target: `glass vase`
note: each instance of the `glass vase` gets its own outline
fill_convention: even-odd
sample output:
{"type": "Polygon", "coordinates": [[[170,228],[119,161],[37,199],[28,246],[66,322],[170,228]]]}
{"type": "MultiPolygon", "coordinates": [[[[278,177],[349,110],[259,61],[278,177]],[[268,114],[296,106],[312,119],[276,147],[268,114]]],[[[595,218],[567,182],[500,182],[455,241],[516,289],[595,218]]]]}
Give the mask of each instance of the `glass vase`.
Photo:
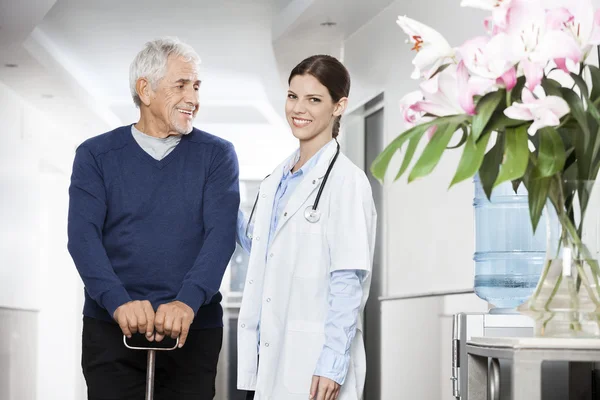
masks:
{"type": "Polygon", "coordinates": [[[595,181],[567,181],[556,179],[550,184],[549,195],[549,203],[546,208],[547,214],[555,217],[559,222],[557,227],[547,226],[547,252],[545,265],[536,288],[530,298],[518,308],[520,312],[533,318],[535,323],[535,335],[547,337],[600,337],[600,270],[599,266],[600,236],[600,190],[595,181]]]}

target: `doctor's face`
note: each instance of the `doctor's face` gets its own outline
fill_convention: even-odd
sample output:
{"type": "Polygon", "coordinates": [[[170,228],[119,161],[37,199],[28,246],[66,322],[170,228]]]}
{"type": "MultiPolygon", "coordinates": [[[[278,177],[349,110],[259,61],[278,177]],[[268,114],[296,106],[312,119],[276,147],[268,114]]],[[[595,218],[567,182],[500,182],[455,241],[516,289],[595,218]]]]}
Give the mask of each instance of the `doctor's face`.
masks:
{"type": "Polygon", "coordinates": [[[290,82],[285,109],[287,120],[295,137],[301,141],[309,141],[318,136],[325,135],[331,140],[335,116],[338,112],[339,107],[339,103],[334,103],[327,88],[322,84],[312,75],[307,74],[294,76],[290,82]]]}
{"type": "Polygon", "coordinates": [[[166,131],[170,134],[186,134],[191,132],[193,128],[192,123],[196,115],[199,108],[199,90],[200,82],[197,67],[193,62],[188,62],[184,59],[180,57],[171,57],[168,59],[166,75],[158,83],[156,89],[152,91],[153,97],[150,103],[149,108],[155,123],[158,124],[158,129],[162,131],[166,131]]]}

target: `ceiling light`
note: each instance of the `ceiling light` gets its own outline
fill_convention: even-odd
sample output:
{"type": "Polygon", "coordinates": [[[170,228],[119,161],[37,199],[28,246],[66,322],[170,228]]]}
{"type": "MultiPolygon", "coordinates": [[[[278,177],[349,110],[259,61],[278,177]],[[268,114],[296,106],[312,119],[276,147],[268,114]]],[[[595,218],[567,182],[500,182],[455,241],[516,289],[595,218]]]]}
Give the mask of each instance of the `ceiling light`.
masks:
{"type": "Polygon", "coordinates": [[[327,22],[323,22],[319,25],[323,26],[328,27],[336,26],[337,24],[336,22],[328,21],[327,22]]]}
{"type": "Polygon", "coordinates": [[[10,68],[17,68],[18,66],[18,64],[10,63],[8,63],[4,65],[5,67],[10,68]]]}
{"type": "Polygon", "coordinates": [[[42,94],[41,97],[45,99],[50,99],[54,98],[54,95],[52,94],[42,94]]]}

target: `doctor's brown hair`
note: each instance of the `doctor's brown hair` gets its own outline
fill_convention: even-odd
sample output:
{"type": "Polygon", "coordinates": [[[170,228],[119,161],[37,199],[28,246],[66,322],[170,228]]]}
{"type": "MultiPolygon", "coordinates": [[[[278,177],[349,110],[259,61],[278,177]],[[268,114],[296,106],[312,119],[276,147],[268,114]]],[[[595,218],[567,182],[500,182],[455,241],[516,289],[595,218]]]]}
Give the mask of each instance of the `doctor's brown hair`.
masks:
{"type": "MultiPolygon", "coordinates": [[[[326,55],[314,55],[300,62],[291,72],[288,81],[289,85],[294,76],[308,74],[313,76],[323,85],[327,88],[334,103],[337,103],[342,97],[348,97],[350,89],[350,76],[348,71],[342,63],[332,56],[326,55]]],[[[332,134],[333,138],[337,137],[339,133],[341,115],[335,119],[332,134]]]]}

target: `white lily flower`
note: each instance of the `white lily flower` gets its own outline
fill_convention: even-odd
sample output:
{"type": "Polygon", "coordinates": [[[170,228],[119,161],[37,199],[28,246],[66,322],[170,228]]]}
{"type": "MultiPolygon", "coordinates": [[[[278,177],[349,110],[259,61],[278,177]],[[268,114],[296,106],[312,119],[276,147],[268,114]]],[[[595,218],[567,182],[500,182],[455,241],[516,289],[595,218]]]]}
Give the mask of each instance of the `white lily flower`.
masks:
{"type": "Polygon", "coordinates": [[[492,32],[495,33],[505,31],[508,21],[509,12],[512,0],[462,0],[461,7],[468,7],[480,9],[493,12],[491,19],[486,21],[486,26],[490,21],[493,22],[493,27],[492,32]]]}
{"type": "Polygon", "coordinates": [[[413,44],[412,50],[416,50],[417,54],[412,62],[415,68],[411,78],[416,79],[423,77],[427,79],[445,62],[447,62],[454,57],[454,50],[442,35],[432,28],[405,16],[398,16],[397,23],[409,37],[407,41],[413,44]]]}
{"type": "Polygon", "coordinates": [[[595,10],[591,0],[546,0],[544,3],[547,13],[548,24],[554,29],[561,30],[567,33],[574,38],[579,47],[584,58],[590,51],[593,46],[600,44],[600,10],[595,10]]]}

